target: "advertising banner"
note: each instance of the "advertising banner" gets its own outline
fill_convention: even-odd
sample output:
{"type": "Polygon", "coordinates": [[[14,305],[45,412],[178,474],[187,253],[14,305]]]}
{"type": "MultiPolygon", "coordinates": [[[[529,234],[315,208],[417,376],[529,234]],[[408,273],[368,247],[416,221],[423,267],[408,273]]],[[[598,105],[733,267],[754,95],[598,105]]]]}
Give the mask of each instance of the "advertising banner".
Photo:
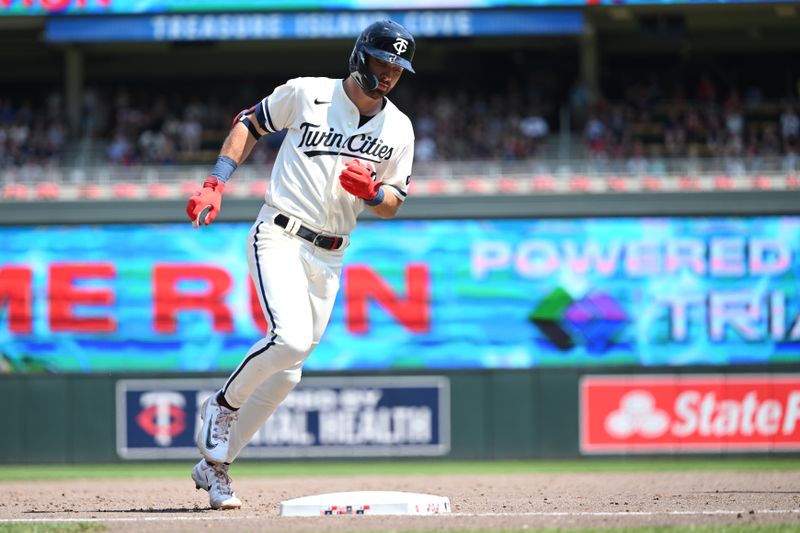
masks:
{"type": "Polygon", "coordinates": [[[718,375],[588,376],[583,378],[580,387],[580,449],[583,454],[629,454],[634,453],[759,452],[800,450],[800,374],[718,375]]]}
{"type": "MultiPolygon", "coordinates": [[[[450,401],[448,380],[444,377],[414,376],[398,377],[304,378],[243,450],[241,457],[322,457],[433,456],[446,455],[450,448],[450,401]]],[[[202,424],[199,414],[201,404],[223,384],[219,380],[201,379],[150,380],[119,380],[116,387],[117,449],[120,457],[127,459],[199,458],[195,438],[202,424]]]]}
{"type": "Polygon", "coordinates": [[[0,0],[0,16],[4,15],[125,15],[166,13],[269,12],[303,11],[308,12],[328,12],[332,11],[353,12],[368,10],[439,9],[475,9],[504,8],[528,6],[543,6],[584,5],[595,0],[232,0],[228,1],[224,0],[0,0]]]}
{"type": "MultiPolygon", "coordinates": [[[[565,367],[570,366],[666,366],[800,363],[800,293],[800,217],[757,217],[751,218],[700,218],[508,220],[365,221],[353,232],[331,321],[321,343],[305,363],[306,370],[353,370],[565,367]]],[[[249,348],[266,333],[266,324],[248,273],[245,246],[249,224],[218,223],[196,232],[188,224],[0,227],[0,361],[8,371],[231,371],[249,348]]]]}
{"type": "Polygon", "coordinates": [[[0,16],[7,15],[87,15],[91,14],[110,15],[123,15],[157,13],[186,13],[253,12],[298,10],[313,11],[354,11],[383,9],[390,10],[413,9],[475,9],[525,7],[582,6],[600,4],[684,4],[757,2],[766,0],[232,0],[228,1],[222,0],[0,0],[0,16]]]}
{"type": "Polygon", "coordinates": [[[209,41],[355,38],[367,26],[375,21],[389,18],[402,24],[416,37],[440,38],[459,37],[529,35],[569,35],[581,33],[584,23],[583,14],[578,11],[524,11],[520,10],[480,11],[453,10],[446,11],[339,12],[269,13],[230,13],[137,15],[122,17],[88,16],[84,17],[57,17],[47,20],[45,39],[50,42],[166,41],[209,41]]]}

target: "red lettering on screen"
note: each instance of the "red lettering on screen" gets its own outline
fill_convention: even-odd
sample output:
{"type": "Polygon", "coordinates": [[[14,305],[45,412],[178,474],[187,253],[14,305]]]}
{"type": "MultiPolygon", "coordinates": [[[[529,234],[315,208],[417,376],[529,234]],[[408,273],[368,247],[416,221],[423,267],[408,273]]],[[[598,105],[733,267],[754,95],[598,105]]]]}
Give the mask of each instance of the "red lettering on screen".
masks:
{"type": "Polygon", "coordinates": [[[233,320],[232,313],[224,301],[232,286],[232,281],[229,273],[218,267],[203,265],[158,264],[154,267],[153,276],[155,331],[159,333],[174,333],[177,329],[178,312],[189,310],[208,312],[213,319],[213,329],[217,332],[233,332],[233,320]],[[205,285],[204,290],[190,291],[182,290],[178,285],[183,282],[199,282],[205,285]]]}
{"type": "Polygon", "coordinates": [[[782,374],[768,376],[700,375],[684,376],[595,376],[583,378],[581,385],[581,450],[586,453],[621,453],[662,451],[672,453],[707,451],[759,451],[800,449],[800,374],[782,374]]]}
{"type": "MultiPolygon", "coordinates": [[[[28,8],[32,6],[33,2],[33,0],[21,0],[21,4],[22,3],[24,7],[28,8]]],[[[14,0],[1,0],[2,5],[5,7],[9,7],[14,0]]]]}
{"type": "Polygon", "coordinates": [[[80,279],[113,279],[116,273],[114,265],[110,263],[53,263],[49,269],[48,298],[50,303],[49,310],[49,320],[50,330],[54,332],[99,333],[108,333],[116,331],[116,320],[110,315],[79,316],[75,314],[75,306],[81,305],[96,306],[106,306],[114,303],[114,292],[109,288],[88,288],[75,286],[80,279]]]}
{"type": "MultiPolygon", "coordinates": [[[[229,333],[234,330],[233,314],[226,302],[233,285],[230,273],[216,266],[192,264],[156,264],[152,272],[154,331],[160,334],[172,334],[177,331],[179,314],[184,311],[204,311],[211,317],[214,332],[229,333]],[[195,285],[189,289],[186,284],[195,285]]],[[[347,330],[353,333],[367,333],[370,328],[370,302],[378,303],[402,327],[414,333],[425,333],[431,328],[430,277],[427,264],[411,264],[405,268],[405,286],[396,291],[376,272],[368,266],[357,265],[346,268],[343,275],[343,301],[347,330]]],[[[87,287],[85,281],[110,280],[117,276],[114,263],[53,263],[48,268],[48,322],[52,332],[109,333],[117,330],[117,320],[110,314],[85,315],[78,306],[106,306],[115,304],[116,296],[112,287],[87,287]]],[[[33,327],[33,275],[31,267],[7,266],[0,268],[0,311],[7,309],[10,333],[31,334],[33,327]]],[[[261,332],[268,332],[268,324],[263,314],[256,289],[248,276],[247,280],[250,312],[253,322],[261,332]]]]}
{"type": "MultiPolygon", "coordinates": [[[[52,12],[61,12],[67,10],[70,6],[72,0],[40,0],[41,9],[52,12]]],[[[86,7],[89,0],[77,0],[73,3],[75,8],[82,9],[86,7]]],[[[112,0],[94,0],[94,3],[100,6],[107,7],[111,5],[112,0]]],[[[20,3],[26,8],[31,8],[35,4],[34,0],[20,0],[20,3]]],[[[16,0],[0,0],[0,4],[4,7],[9,7],[16,0]]]]}
{"type": "Polygon", "coordinates": [[[0,312],[7,303],[8,309],[9,330],[13,333],[24,334],[32,333],[33,303],[32,272],[30,268],[25,267],[5,266],[0,269],[0,312]]]}
{"type": "Polygon", "coordinates": [[[252,278],[248,277],[248,282],[250,306],[251,315],[257,327],[261,332],[266,334],[269,327],[268,325],[260,304],[258,293],[252,280],[252,278]]]}
{"type": "Polygon", "coordinates": [[[347,329],[353,333],[367,333],[369,329],[369,301],[373,299],[407,329],[415,333],[423,333],[428,331],[430,327],[430,280],[427,265],[421,264],[411,264],[406,269],[406,298],[399,297],[386,282],[368,266],[362,265],[351,266],[344,271],[344,300],[347,329]]]}
{"type": "Polygon", "coordinates": [[[70,0],[41,0],[42,7],[46,10],[51,11],[59,12],[64,10],[70,5],[70,0]]]}

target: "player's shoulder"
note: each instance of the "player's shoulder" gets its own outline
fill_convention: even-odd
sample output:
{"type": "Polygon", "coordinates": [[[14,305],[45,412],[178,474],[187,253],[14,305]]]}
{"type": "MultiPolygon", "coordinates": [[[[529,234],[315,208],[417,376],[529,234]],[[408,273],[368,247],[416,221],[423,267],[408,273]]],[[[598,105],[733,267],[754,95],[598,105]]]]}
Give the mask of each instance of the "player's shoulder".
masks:
{"type": "Polygon", "coordinates": [[[401,132],[405,135],[409,135],[413,139],[414,137],[413,126],[411,121],[408,116],[397,107],[392,101],[387,98],[387,102],[384,111],[387,121],[393,130],[401,132]]]}

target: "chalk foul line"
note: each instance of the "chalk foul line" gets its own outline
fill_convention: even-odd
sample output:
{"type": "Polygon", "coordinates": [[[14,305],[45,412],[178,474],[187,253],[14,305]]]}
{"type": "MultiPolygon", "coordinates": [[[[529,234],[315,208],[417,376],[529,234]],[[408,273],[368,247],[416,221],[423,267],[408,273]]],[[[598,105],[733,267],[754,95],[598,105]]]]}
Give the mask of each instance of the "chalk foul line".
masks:
{"type": "MultiPolygon", "coordinates": [[[[695,511],[593,511],[511,512],[491,512],[471,513],[467,512],[449,513],[434,515],[416,515],[428,517],[538,517],[623,517],[666,516],[750,515],[751,510],[699,510],[695,511]]],[[[278,516],[270,517],[262,515],[246,515],[230,512],[216,512],[208,511],[201,514],[192,516],[116,517],[100,518],[96,517],[76,518],[70,517],[0,518],[0,523],[32,523],[97,522],[101,523],[130,522],[206,521],[210,519],[231,520],[243,520],[271,518],[286,520],[310,517],[282,517],[278,516]]],[[[753,515],[800,515],[800,509],[763,509],[752,511],[753,515]]],[[[319,517],[324,520],[334,520],[338,517],[319,517]]],[[[380,515],[361,515],[365,517],[380,515]]]]}

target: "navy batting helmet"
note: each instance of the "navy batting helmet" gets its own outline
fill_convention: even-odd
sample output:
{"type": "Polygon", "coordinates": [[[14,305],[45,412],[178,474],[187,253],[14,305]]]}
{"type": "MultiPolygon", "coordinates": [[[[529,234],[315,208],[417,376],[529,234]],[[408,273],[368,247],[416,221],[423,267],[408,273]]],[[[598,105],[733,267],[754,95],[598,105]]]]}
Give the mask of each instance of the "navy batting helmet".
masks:
{"type": "Polygon", "coordinates": [[[390,20],[383,20],[374,23],[365,28],[357,39],[349,60],[350,73],[358,84],[366,91],[372,91],[378,87],[379,81],[366,66],[366,55],[397,65],[413,73],[415,72],[411,63],[415,50],[415,41],[413,37],[402,25],[390,20]]]}

